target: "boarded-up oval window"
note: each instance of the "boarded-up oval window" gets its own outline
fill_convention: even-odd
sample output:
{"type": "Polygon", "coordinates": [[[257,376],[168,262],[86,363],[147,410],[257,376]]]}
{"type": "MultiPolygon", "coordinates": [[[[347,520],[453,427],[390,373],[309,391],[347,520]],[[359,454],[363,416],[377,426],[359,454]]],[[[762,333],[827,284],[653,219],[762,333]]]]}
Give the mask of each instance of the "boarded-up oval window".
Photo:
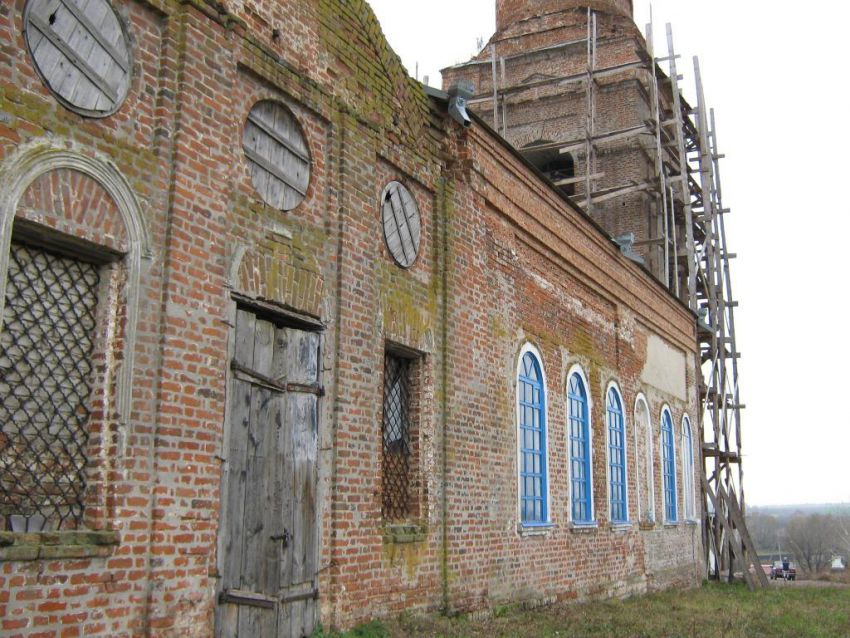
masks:
{"type": "Polygon", "coordinates": [[[304,134],[298,122],[289,110],[281,104],[271,101],[261,101],[254,105],[248,116],[243,137],[243,148],[249,163],[253,185],[266,203],[280,210],[291,210],[301,203],[306,196],[310,175],[310,158],[304,134]]]}
{"type": "Polygon", "coordinates": [[[43,81],[63,105],[85,116],[102,117],[112,114],[120,107],[128,92],[131,74],[131,62],[127,35],[121,21],[107,0],[30,0],[27,5],[24,19],[25,39],[35,66],[43,81]]]}
{"type": "Polygon", "coordinates": [[[387,247],[393,258],[402,268],[409,268],[416,260],[420,244],[421,230],[421,223],[419,211],[415,200],[405,186],[398,182],[392,181],[384,189],[381,196],[383,232],[387,247]]]}

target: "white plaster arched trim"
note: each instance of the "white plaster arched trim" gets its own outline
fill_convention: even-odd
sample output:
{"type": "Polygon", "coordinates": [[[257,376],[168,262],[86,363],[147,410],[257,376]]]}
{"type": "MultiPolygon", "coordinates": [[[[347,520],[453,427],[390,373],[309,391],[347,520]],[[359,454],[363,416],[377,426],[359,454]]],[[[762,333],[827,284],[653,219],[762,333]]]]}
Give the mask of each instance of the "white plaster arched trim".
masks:
{"type": "MultiPolygon", "coordinates": [[[[122,367],[118,375],[115,401],[120,425],[126,425],[131,409],[136,334],[139,312],[140,287],[142,260],[150,260],[152,255],[150,238],[139,203],[130,185],[117,168],[107,159],[91,157],[52,140],[39,140],[21,147],[0,166],[0,292],[5,291],[13,224],[19,201],[30,185],[43,174],[60,169],[69,169],[83,173],[98,182],[115,202],[126,228],[129,241],[128,254],[123,258],[127,269],[125,343],[122,367]]],[[[0,331],[6,295],[0,294],[0,331]]]]}
{"type": "Polygon", "coordinates": [[[675,424],[672,411],[668,404],[665,403],[662,407],[660,412],[659,429],[659,442],[662,476],[662,501],[663,509],[662,516],[665,523],[677,523],[681,518],[682,513],[680,504],[678,500],[680,489],[678,477],[676,446],[676,435],[675,424]],[[676,520],[671,520],[667,518],[666,497],[664,486],[664,435],[663,437],[664,417],[665,413],[669,415],[671,427],[673,474],[675,483],[673,493],[673,497],[676,503],[676,520]]]}
{"type": "Polygon", "coordinates": [[[576,363],[569,368],[566,378],[565,396],[567,397],[567,426],[566,430],[567,444],[567,464],[569,504],[569,520],[573,523],[572,492],[572,466],[571,459],[569,402],[568,398],[569,390],[569,380],[576,374],[581,380],[586,393],[588,420],[588,450],[589,456],[588,460],[590,495],[590,522],[580,522],[584,525],[596,523],[596,515],[594,489],[593,458],[594,454],[593,437],[593,400],[591,390],[586,373],[581,365],[576,363]]]}
{"type": "Polygon", "coordinates": [[[694,437],[692,423],[688,415],[684,414],[681,422],[680,455],[682,459],[681,465],[682,469],[683,517],[686,521],[693,521],[696,517],[695,469],[695,464],[693,451],[694,445],[694,437]],[[686,446],[686,430],[690,436],[690,444],[686,446]]]}
{"type": "Polygon", "coordinates": [[[606,499],[608,506],[608,519],[613,522],[611,514],[612,510],[611,496],[610,435],[608,420],[608,394],[613,390],[618,399],[623,422],[624,483],[625,497],[626,517],[624,521],[617,521],[617,524],[624,525],[630,523],[630,504],[628,484],[629,473],[628,452],[628,423],[623,396],[619,386],[616,380],[610,380],[606,387],[604,397],[604,419],[606,462],[606,499]]]}
{"type": "Polygon", "coordinates": [[[521,467],[522,444],[520,436],[520,425],[521,420],[519,394],[519,376],[521,371],[524,354],[530,353],[537,359],[541,376],[544,426],[543,431],[545,486],[544,500],[546,507],[546,521],[536,526],[551,524],[552,518],[550,495],[551,489],[550,485],[551,481],[549,470],[550,442],[550,425],[549,414],[548,385],[543,358],[538,348],[530,342],[526,342],[520,350],[516,360],[516,367],[513,382],[514,386],[515,406],[516,460],[517,510],[517,519],[522,526],[522,515],[521,500],[522,490],[521,467]]]}
{"type": "Polygon", "coordinates": [[[636,480],[638,515],[639,521],[645,513],[649,522],[655,522],[654,442],[651,414],[648,402],[643,392],[639,392],[636,398],[633,412],[634,426],[634,446],[636,458],[636,480]],[[647,489],[647,496],[648,512],[643,512],[641,506],[641,490],[642,482],[647,489]],[[641,437],[643,438],[646,454],[642,470],[640,461],[637,457],[641,437]],[[641,431],[641,424],[643,419],[646,420],[641,431]]]}
{"type": "MultiPolygon", "coordinates": [[[[231,245],[231,256],[229,266],[227,270],[225,285],[232,290],[238,290],[240,281],[239,274],[245,256],[249,249],[249,245],[242,242],[238,242],[231,245]]],[[[247,294],[250,291],[239,291],[247,294]]]]}

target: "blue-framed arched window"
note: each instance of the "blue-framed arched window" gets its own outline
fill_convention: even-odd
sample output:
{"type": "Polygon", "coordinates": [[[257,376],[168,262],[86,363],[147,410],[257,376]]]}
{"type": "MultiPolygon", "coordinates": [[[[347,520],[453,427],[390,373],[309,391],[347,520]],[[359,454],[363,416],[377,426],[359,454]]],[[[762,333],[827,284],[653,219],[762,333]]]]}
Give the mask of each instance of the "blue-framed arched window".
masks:
{"type": "Polygon", "coordinates": [[[628,518],[626,471],[626,447],[625,424],[621,397],[616,387],[612,386],[608,391],[606,401],[606,415],[608,439],[609,465],[609,486],[610,520],[616,523],[627,522],[628,518]]]}
{"type": "Polygon", "coordinates": [[[544,379],[539,359],[532,351],[526,351],[522,356],[519,368],[517,389],[520,450],[520,500],[521,520],[523,524],[542,524],[548,522],[547,502],[545,396],[544,379]]]}
{"type": "Polygon", "coordinates": [[[662,465],[665,521],[675,523],[678,519],[677,512],[676,489],[675,456],[675,444],[672,419],[669,409],[665,408],[662,413],[661,425],[662,443],[662,465]]]}
{"type": "Polygon", "coordinates": [[[588,396],[585,382],[579,372],[575,372],[570,375],[568,385],[568,407],[572,504],[572,521],[578,523],[588,523],[593,520],[592,501],[591,446],[590,437],[588,396]]]}
{"type": "Polygon", "coordinates": [[[694,487],[695,478],[693,450],[693,436],[689,417],[685,415],[682,422],[682,449],[681,447],[683,480],[682,484],[685,515],[686,520],[692,520],[696,517],[695,504],[695,491],[694,487]]]}

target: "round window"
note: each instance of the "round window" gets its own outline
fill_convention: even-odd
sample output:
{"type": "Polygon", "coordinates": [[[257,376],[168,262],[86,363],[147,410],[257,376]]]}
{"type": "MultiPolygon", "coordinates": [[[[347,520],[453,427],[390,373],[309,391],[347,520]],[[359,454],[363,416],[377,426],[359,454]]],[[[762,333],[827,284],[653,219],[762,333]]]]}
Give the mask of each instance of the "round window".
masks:
{"type": "Polygon", "coordinates": [[[130,85],[131,63],[128,38],[121,21],[115,11],[107,0],[30,0],[25,8],[24,21],[25,40],[35,67],[45,84],[63,105],[82,115],[92,117],[105,117],[117,111],[126,97],[130,85]]]}
{"type": "Polygon", "coordinates": [[[416,261],[420,244],[421,230],[421,223],[419,211],[415,200],[406,187],[397,181],[392,181],[384,188],[381,197],[383,232],[388,250],[398,265],[404,268],[408,268],[416,261]]]}
{"type": "Polygon", "coordinates": [[[271,101],[260,101],[253,106],[247,118],[243,138],[243,148],[249,163],[253,185],[266,203],[280,210],[291,210],[303,201],[307,192],[310,176],[310,158],[304,134],[298,122],[289,110],[281,104],[271,101]]]}

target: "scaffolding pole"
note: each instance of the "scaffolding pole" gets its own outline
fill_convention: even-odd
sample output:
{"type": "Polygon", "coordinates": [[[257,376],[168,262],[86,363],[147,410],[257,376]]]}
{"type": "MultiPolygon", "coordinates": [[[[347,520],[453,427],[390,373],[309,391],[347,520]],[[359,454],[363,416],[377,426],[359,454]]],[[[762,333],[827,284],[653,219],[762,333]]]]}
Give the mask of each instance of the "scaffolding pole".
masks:
{"type": "Polygon", "coordinates": [[[703,391],[703,432],[711,437],[703,440],[704,465],[702,482],[706,507],[705,537],[709,540],[706,549],[711,578],[733,580],[737,566],[750,587],[767,586],[767,580],[760,566],[756,550],[746,528],[741,487],[742,483],[739,391],[734,316],[734,303],[731,297],[730,255],[726,243],[724,215],[729,212],[723,207],[716,130],[713,113],[709,111],[705,100],[699,60],[694,58],[697,104],[696,138],[691,146],[700,178],[699,211],[694,217],[697,234],[701,238],[702,248],[698,253],[702,275],[698,280],[695,302],[698,308],[707,310],[704,329],[700,331],[700,346],[703,357],[704,384],[703,391]]]}
{"type": "Polygon", "coordinates": [[[597,33],[597,19],[596,12],[588,8],[587,13],[587,88],[585,158],[585,210],[590,214],[593,208],[594,182],[593,176],[596,172],[596,153],[595,146],[596,124],[596,79],[594,75],[596,69],[597,33]]]}
{"type": "MultiPolygon", "coordinates": [[[[664,283],[669,289],[674,290],[677,286],[672,283],[670,265],[671,249],[674,244],[675,224],[670,218],[667,203],[667,187],[663,155],[660,101],[654,51],[654,23],[652,18],[646,28],[645,40],[650,61],[649,76],[649,97],[651,105],[652,125],[655,135],[655,176],[658,181],[658,191],[660,195],[660,202],[656,202],[659,206],[655,215],[655,235],[661,230],[663,239],[661,255],[655,255],[663,260],[664,283]]],[[[650,230],[650,236],[654,231],[650,230]]]]}
{"type": "Polygon", "coordinates": [[[684,219],[685,241],[685,272],[687,276],[688,306],[696,312],[696,261],[693,226],[691,191],[689,183],[688,162],[684,139],[683,108],[679,86],[680,77],[677,68],[672,28],[671,24],[667,22],[666,29],[668,50],[669,76],[671,84],[672,104],[672,118],[670,122],[673,128],[673,136],[675,140],[675,151],[678,162],[679,170],[677,174],[670,177],[674,184],[684,219]]]}

